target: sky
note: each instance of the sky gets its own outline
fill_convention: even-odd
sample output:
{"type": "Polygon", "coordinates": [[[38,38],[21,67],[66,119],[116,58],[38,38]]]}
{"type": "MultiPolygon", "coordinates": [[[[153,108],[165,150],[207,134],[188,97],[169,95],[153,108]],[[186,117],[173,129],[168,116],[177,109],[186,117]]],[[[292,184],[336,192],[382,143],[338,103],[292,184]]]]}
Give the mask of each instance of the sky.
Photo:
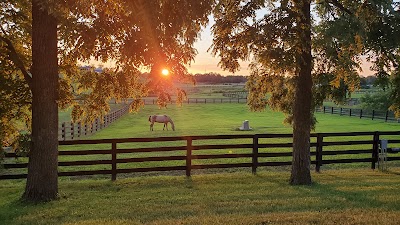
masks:
{"type": "Polygon", "coordinates": [[[211,53],[211,51],[207,52],[212,44],[212,40],[211,27],[213,23],[212,19],[210,24],[201,32],[200,39],[196,42],[194,46],[197,50],[198,54],[195,59],[195,60],[188,68],[189,73],[195,74],[198,73],[204,73],[213,72],[218,73],[225,76],[228,75],[249,75],[250,71],[248,70],[248,66],[249,62],[241,62],[241,67],[240,71],[239,71],[234,74],[228,71],[223,71],[218,65],[219,60],[217,56],[214,57],[211,53]]]}

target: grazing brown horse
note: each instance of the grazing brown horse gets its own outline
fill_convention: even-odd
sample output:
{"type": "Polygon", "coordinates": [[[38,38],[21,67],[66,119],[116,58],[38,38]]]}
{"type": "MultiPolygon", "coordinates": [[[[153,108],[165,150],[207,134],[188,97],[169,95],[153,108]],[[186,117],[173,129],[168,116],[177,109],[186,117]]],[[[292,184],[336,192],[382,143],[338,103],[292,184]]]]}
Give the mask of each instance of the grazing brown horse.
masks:
{"type": "Polygon", "coordinates": [[[168,122],[171,123],[172,130],[175,131],[175,127],[173,122],[171,118],[169,116],[165,115],[151,115],[153,116],[149,116],[149,122],[151,123],[150,126],[150,130],[153,131],[153,126],[155,122],[162,123],[164,123],[163,131],[166,128],[168,131],[168,122]]]}

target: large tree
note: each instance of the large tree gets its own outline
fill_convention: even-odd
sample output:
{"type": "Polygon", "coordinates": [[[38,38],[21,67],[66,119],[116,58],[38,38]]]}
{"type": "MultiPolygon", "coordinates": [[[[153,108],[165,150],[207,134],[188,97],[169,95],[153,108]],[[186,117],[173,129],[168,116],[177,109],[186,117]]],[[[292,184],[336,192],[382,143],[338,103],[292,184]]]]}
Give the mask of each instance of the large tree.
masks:
{"type": "MultiPolygon", "coordinates": [[[[24,78],[24,90],[32,92],[32,146],[29,154],[28,177],[24,197],[27,201],[47,201],[56,198],[58,193],[57,159],[58,151],[58,108],[74,104],[73,115],[74,119],[85,118],[89,120],[101,115],[108,110],[107,101],[112,98],[138,97],[146,93],[147,89],[152,87],[147,85],[147,81],[140,77],[140,68],[145,67],[152,69],[152,79],[157,79],[158,69],[162,67],[168,67],[173,75],[183,80],[188,76],[185,65],[192,61],[196,52],[193,45],[202,26],[207,23],[213,0],[191,1],[165,1],[161,0],[147,1],[124,1],[120,0],[91,2],[78,0],[56,1],[34,0],[30,3],[25,1],[2,2],[1,16],[2,21],[1,48],[6,50],[6,55],[1,54],[1,59],[10,67],[1,67],[11,76],[3,77],[7,80],[24,78]],[[117,67],[99,74],[90,70],[81,72],[77,65],[77,61],[86,61],[92,58],[102,61],[115,60],[117,67]],[[23,33],[25,42],[16,44],[19,40],[14,34],[23,33]],[[72,99],[78,95],[85,104],[79,105],[72,99]],[[22,46],[21,52],[16,46],[22,46]]],[[[8,108],[6,113],[1,112],[1,116],[10,114],[8,108]]],[[[10,85],[12,89],[18,85],[10,85]]],[[[10,95],[4,97],[10,100],[10,95]]],[[[162,90],[159,95],[164,95],[162,90]]]]}
{"type": "Polygon", "coordinates": [[[395,38],[398,31],[398,9],[392,1],[387,1],[317,0],[314,15],[318,17],[318,23],[313,22],[312,14],[310,13],[311,1],[289,0],[220,0],[214,12],[216,20],[213,30],[214,36],[212,50],[214,54],[221,57],[220,66],[233,72],[239,69],[239,59],[244,60],[252,59],[251,68],[252,72],[246,86],[249,91],[249,105],[252,110],[264,110],[267,104],[274,109],[282,111],[287,115],[285,121],[293,125],[293,157],[290,184],[311,184],[310,167],[310,132],[316,121],[313,113],[316,106],[321,105],[325,98],[330,98],[337,102],[343,102],[348,93],[359,87],[359,77],[357,72],[360,68],[361,56],[368,53],[372,55],[369,59],[375,61],[375,69],[381,74],[385,74],[389,68],[399,68],[395,62],[398,58],[399,40],[395,38]]]}

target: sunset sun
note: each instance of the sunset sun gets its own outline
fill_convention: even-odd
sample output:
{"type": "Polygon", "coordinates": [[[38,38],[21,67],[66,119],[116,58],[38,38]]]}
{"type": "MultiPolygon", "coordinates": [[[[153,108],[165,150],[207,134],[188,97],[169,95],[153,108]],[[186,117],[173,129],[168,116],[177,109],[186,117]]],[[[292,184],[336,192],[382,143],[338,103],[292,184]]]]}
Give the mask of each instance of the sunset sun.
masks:
{"type": "Polygon", "coordinates": [[[168,76],[169,75],[169,71],[167,69],[163,69],[162,72],[161,72],[163,76],[168,76]]]}

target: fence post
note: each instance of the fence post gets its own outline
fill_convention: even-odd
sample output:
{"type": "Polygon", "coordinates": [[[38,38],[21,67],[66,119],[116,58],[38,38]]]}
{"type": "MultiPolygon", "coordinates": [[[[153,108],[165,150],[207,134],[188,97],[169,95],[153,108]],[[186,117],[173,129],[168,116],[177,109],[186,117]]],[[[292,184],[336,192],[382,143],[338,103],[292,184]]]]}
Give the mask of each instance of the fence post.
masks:
{"type": "Polygon", "coordinates": [[[252,173],[255,174],[256,174],[256,172],[258,165],[258,142],[259,138],[258,135],[254,135],[253,139],[253,143],[252,158],[252,173]]]}
{"type": "Polygon", "coordinates": [[[385,120],[386,123],[388,119],[388,111],[386,111],[385,120]]]}
{"type": "Polygon", "coordinates": [[[71,134],[71,139],[74,139],[75,133],[74,135],[75,132],[74,131],[75,129],[74,128],[75,124],[71,122],[70,124],[71,126],[70,130],[71,134]]]}
{"type": "Polygon", "coordinates": [[[316,172],[320,172],[320,168],[322,165],[322,158],[323,142],[323,135],[319,133],[317,134],[317,138],[316,155],[316,166],[315,168],[316,172]]]}
{"type": "Polygon", "coordinates": [[[352,114],[352,109],[350,107],[349,111],[349,115],[351,118],[352,114]]]}
{"type": "Polygon", "coordinates": [[[112,175],[112,181],[115,181],[116,180],[117,172],[117,151],[116,144],[117,144],[116,142],[112,142],[112,148],[111,152],[112,156],[112,173],[111,171],[112,175]]]}
{"type": "Polygon", "coordinates": [[[62,137],[65,142],[66,139],[66,133],[65,122],[63,122],[62,125],[62,137]]]}
{"type": "Polygon", "coordinates": [[[192,138],[190,137],[188,137],[187,142],[187,147],[186,164],[186,175],[187,177],[191,176],[191,167],[192,161],[191,163],[192,157],[192,151],[193,147],[192,144],[192,138]]]}
{"type": "Polygon", "coordinates": [[[331,114],[335,113],[334,112],[334,107],[332,105],[331,110],[331,114]]]}
{"type": "Polygon", "coordinates": [[[362,117],[362,108],[360,111],[360,120],[362,117]]]}
{"type": "Polygon", "coordinates": [[[80,138],[82,132],[82,128],[81,121],[79,121],[78,124],[78,132],[77,130],[78,134],[78,138],[80,138]]]}
{"type": "Polygon", "coordinates": [[[323,106],[323,112],[325,115],[325,106],[323,106]]]}
{"type": "Polygon", "coordinates": [[[375,169],[376,167],[376,162],[378,161],[379,149],[378,150],[379,146],[379,133],[376,131],[374,134],[373,139],[373,143],[372,156],[372,160],[371,169],[375,169]]]}
{"type": "Polygon", "coordinates": [[[372,110],[372,120],[374,120],[375,110],[372,110]]]}
{"type": "Polygon", "coordinates": [[[340,117],[342,114],[342,106],[340,109],[340,117]]]}

